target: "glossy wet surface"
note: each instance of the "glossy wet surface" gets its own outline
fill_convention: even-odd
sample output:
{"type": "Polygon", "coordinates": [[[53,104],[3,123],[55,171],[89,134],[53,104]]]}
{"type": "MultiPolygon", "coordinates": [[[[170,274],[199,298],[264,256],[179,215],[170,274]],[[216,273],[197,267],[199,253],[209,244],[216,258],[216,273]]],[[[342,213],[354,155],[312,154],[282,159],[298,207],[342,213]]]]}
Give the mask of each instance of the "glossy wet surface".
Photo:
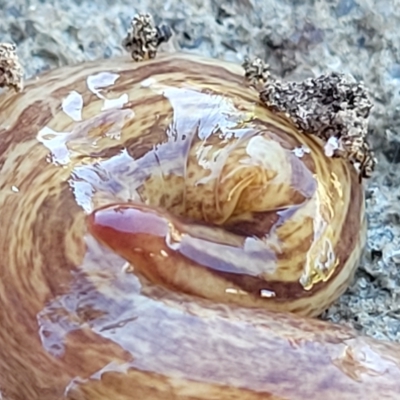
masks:
{"type": "Polygon", "coordinates": [[[379,390],[390,398],[399,388],[399,349],[354,336],[354,332],[318,321],[271,313],[263,307],[317,314],[343,291],[352,275],[363,240],[363,220],[362,189],[356,185],[357,174],[339,159],[325,159],[322,147],[308,136],[304,140],[282,119],[273,117],[257,102],[257,95],[229,65],[210,66],[209,61],[176,57],[136,67],[127,60],[108,61],[101,65],[79,66],[52,72],[29,86],[25,95],[1,97],[0,130],[0,206],[2,211],[0,275],[0,390],[5,399],[105,399],[109,398],[216,399],[307,399],[366,398],[379,390]]]}

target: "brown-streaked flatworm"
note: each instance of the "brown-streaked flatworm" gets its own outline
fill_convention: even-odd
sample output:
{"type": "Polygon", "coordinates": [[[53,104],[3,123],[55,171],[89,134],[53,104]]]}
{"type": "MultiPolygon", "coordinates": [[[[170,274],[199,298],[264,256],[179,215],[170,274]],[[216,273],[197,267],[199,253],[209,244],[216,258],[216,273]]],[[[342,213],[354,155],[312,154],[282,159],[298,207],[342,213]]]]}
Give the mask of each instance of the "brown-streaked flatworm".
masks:
{"type": "Polygon", "coordinates": [[[9,400],[108,399],[219,400],[236,399],[313,400],[397,399],[400,392],[400,347],[364,337],[347,328],[314,319],[346,289],[354,273],[365,239],[364,196],[355,168],[342,157],[327,157],[319,138],[299,132],[289,120],[262,104],[256,91],[245,82],[239,65],[174,53],[139,63],[124,58],[55,69],[27,83],[23,94],[4,93],[0,98],[0,397],[9,400]]]}

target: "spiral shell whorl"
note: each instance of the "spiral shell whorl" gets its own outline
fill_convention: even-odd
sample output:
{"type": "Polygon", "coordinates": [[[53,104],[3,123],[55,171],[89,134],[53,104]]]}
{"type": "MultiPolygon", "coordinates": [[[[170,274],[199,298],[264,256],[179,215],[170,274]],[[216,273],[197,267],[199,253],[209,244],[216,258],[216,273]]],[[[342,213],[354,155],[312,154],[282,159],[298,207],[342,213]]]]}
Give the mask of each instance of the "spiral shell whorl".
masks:
{"type": "MultiPolygon", "coordinates": [[[[363,191],[355,171],[342,159],[324,157],[322,146],[316,138],[297,133],[285,119],[271,113],[260,103],[256,92],[245,85],[240,68],[226,63],[175,54],[137,65],[123,59],[82,65],[53,71],[26,85],[26,93],[0,97],[0,193],[1,224],[0,296],[1,304],[0,355],[0,389],[12,399],[61,399],[61,387],[74,399],[74,388],[108,365],[128,363],[147,355],[123,326],[136,319],[128,311],[141,315],[134,338],[139,342],[158,324],[151,322],[166,316],[178,324],[181,310],[157,305],[155,291],[164,299],[194,294],[196,302],[212,311],[211,301],[254,308],[262,307],[311,315],[318,314],[345,290],[357,264],[365,234],[363,191]],[[147,218],[150,209],[186,238],[185,247],[172,252],[169,260],[154,261],[155,268],[149,272],[139,258],[134,266],[137,276],[124,271],[125,260],[98,243],[87,231],[87,215],[115,203],[134,205],[147,218]],[[166,288],[154,289],[148,281],[165,283],[166,288]],[[21,390],[16,372],[24,377],[26,383],[21,390]],[[264,262],[268,268],[260,273],[259,266],[264,262]],[[176,277],[168,267],[180,269],[176,277]],[[186,283],[181,288],[174,279],[186,283]],[[146,329],[141,319],[150,321],[146,329]],[[210,260],[220,267],[213,269],[210,260]],[[121,340],[112,335],[119,332],[121,340]],[[59,372],[49,377],[51,370],[59,372]]],[[[267,387],[251,373],[248,378],[248,398],[238,389],[241,398],[253,399],[267,387]]],[[[246,315],[247,331],[269,349],[257,328],[250,328],[251,311],[232,311],[233,315],[246,315]]],[[[158,370],[146,362],[129,375],[140,374],[152,367],[162,375],[170,368],[167,364],[158,370]]],[[[218,341],[222,333],[234,328],[222,321],[213,338],[218,341]]],[[[187,379],[206,379],[205,371],[188,374],[187,379]]],[[[240,388],[243,382],[232,377],[225,384],[240,388]]],[[[265,316],[257,309],[255,321],[260,324],[265,316]]],[[[160,252],[166,244],[163,237],[156,243],[160,252]]],[[[99,382],[100,388],[89,393],[107,393],[99,382]]],[[[124,256],[123,251],[116,243],[115,251],[124,256]]],[[[190,329],[182,327],[182,332],[191,335],[190,329]]]]}

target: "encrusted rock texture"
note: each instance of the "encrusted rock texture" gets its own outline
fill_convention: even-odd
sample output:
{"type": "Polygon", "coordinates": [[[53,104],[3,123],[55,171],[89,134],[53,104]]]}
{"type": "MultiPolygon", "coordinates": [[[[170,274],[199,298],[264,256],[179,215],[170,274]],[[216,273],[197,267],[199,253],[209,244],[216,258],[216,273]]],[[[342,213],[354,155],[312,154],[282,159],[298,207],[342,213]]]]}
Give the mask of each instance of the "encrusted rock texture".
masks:
{"type": "Polygon", "coordinates": [[[164,22],[172,27],[176,46],[184,51],[242,63],[245,57],[260,57],[270,65],[273,75],[287,80],[298,80],[330,72],[346,73],[363,82],[369,90],[374,106],[371,112],[369,128],[369,138],[378,159],[378,165],[372,178],[367,180],[368,240],[365,253],[352,287],[322,317],[339,323],[351,325],[366,334],[385,340],[400,341],[400,273],[400,173],[398,167],[400,160],[400,24],[400,9],[394,0],[377,1],[372,0],[137,0],[95,0],[0,0],[0,42],[14,42],[27,78],[47,69],[88,60],[107,58],[123,54],[122,42],[134,13],[150,12],[157,23],[164,22]]]}

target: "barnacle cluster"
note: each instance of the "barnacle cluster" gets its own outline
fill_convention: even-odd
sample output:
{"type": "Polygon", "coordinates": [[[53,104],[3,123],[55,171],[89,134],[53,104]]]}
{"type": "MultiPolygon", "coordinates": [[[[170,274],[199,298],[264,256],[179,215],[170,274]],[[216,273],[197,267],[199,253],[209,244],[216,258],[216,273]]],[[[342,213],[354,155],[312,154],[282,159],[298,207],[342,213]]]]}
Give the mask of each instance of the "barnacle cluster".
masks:
{"type": "Polygon", "coordinates": [[[136,14],[132,20],[131,25],[127,33],[126,38],[122,41],[122,45],[126,50],[130,52],[134,61],[141,61],[147,59],[151,59],[155,57],[157,53],[157,50],[161,43],[167,42],[170,38],[172,34],[170,29],[167,25],[156,26],[152,17],[150,14],[136,14]]]}
{"type": "Polygon", "coordinates": [[[23,87],[23,70],[17,56],[16,51],[16,47],[14,44],[6,43],[0,43],[0,88],[13,88],[17,92],[22,91],[23,87]]]}
{"type": "Polygon", "coordinates": [[[368,130],[368,119],[372,104],[369,98],[368,93],[363,84],[357,82],[351,77],[334,72],[317,77],[307,79],[302,82],[283,82],[271,76],[268,66],[260,58],[252,60],[247,59],[243,65],[246,77],[252,85],[256,86],[260,94],[260,99],[269,107],[277,112],[283,113],[293,121],[297,128],[303,132],[313,134],[323,140],[325,144],[325,152],[327,156],[341,156],[346,158],[359,170],[360,178],[370,177],[377,162],[366,138],[368,130]]]}
{"type": "Polygon", "coordinates": [[[243,65],[242,65],[245,71],[245,76],[252,86],[261,87],[270,79],[271,75],[268,64],[266,64],[259,58],[249,59],[247,56],[244,61],[243,65]]]}

